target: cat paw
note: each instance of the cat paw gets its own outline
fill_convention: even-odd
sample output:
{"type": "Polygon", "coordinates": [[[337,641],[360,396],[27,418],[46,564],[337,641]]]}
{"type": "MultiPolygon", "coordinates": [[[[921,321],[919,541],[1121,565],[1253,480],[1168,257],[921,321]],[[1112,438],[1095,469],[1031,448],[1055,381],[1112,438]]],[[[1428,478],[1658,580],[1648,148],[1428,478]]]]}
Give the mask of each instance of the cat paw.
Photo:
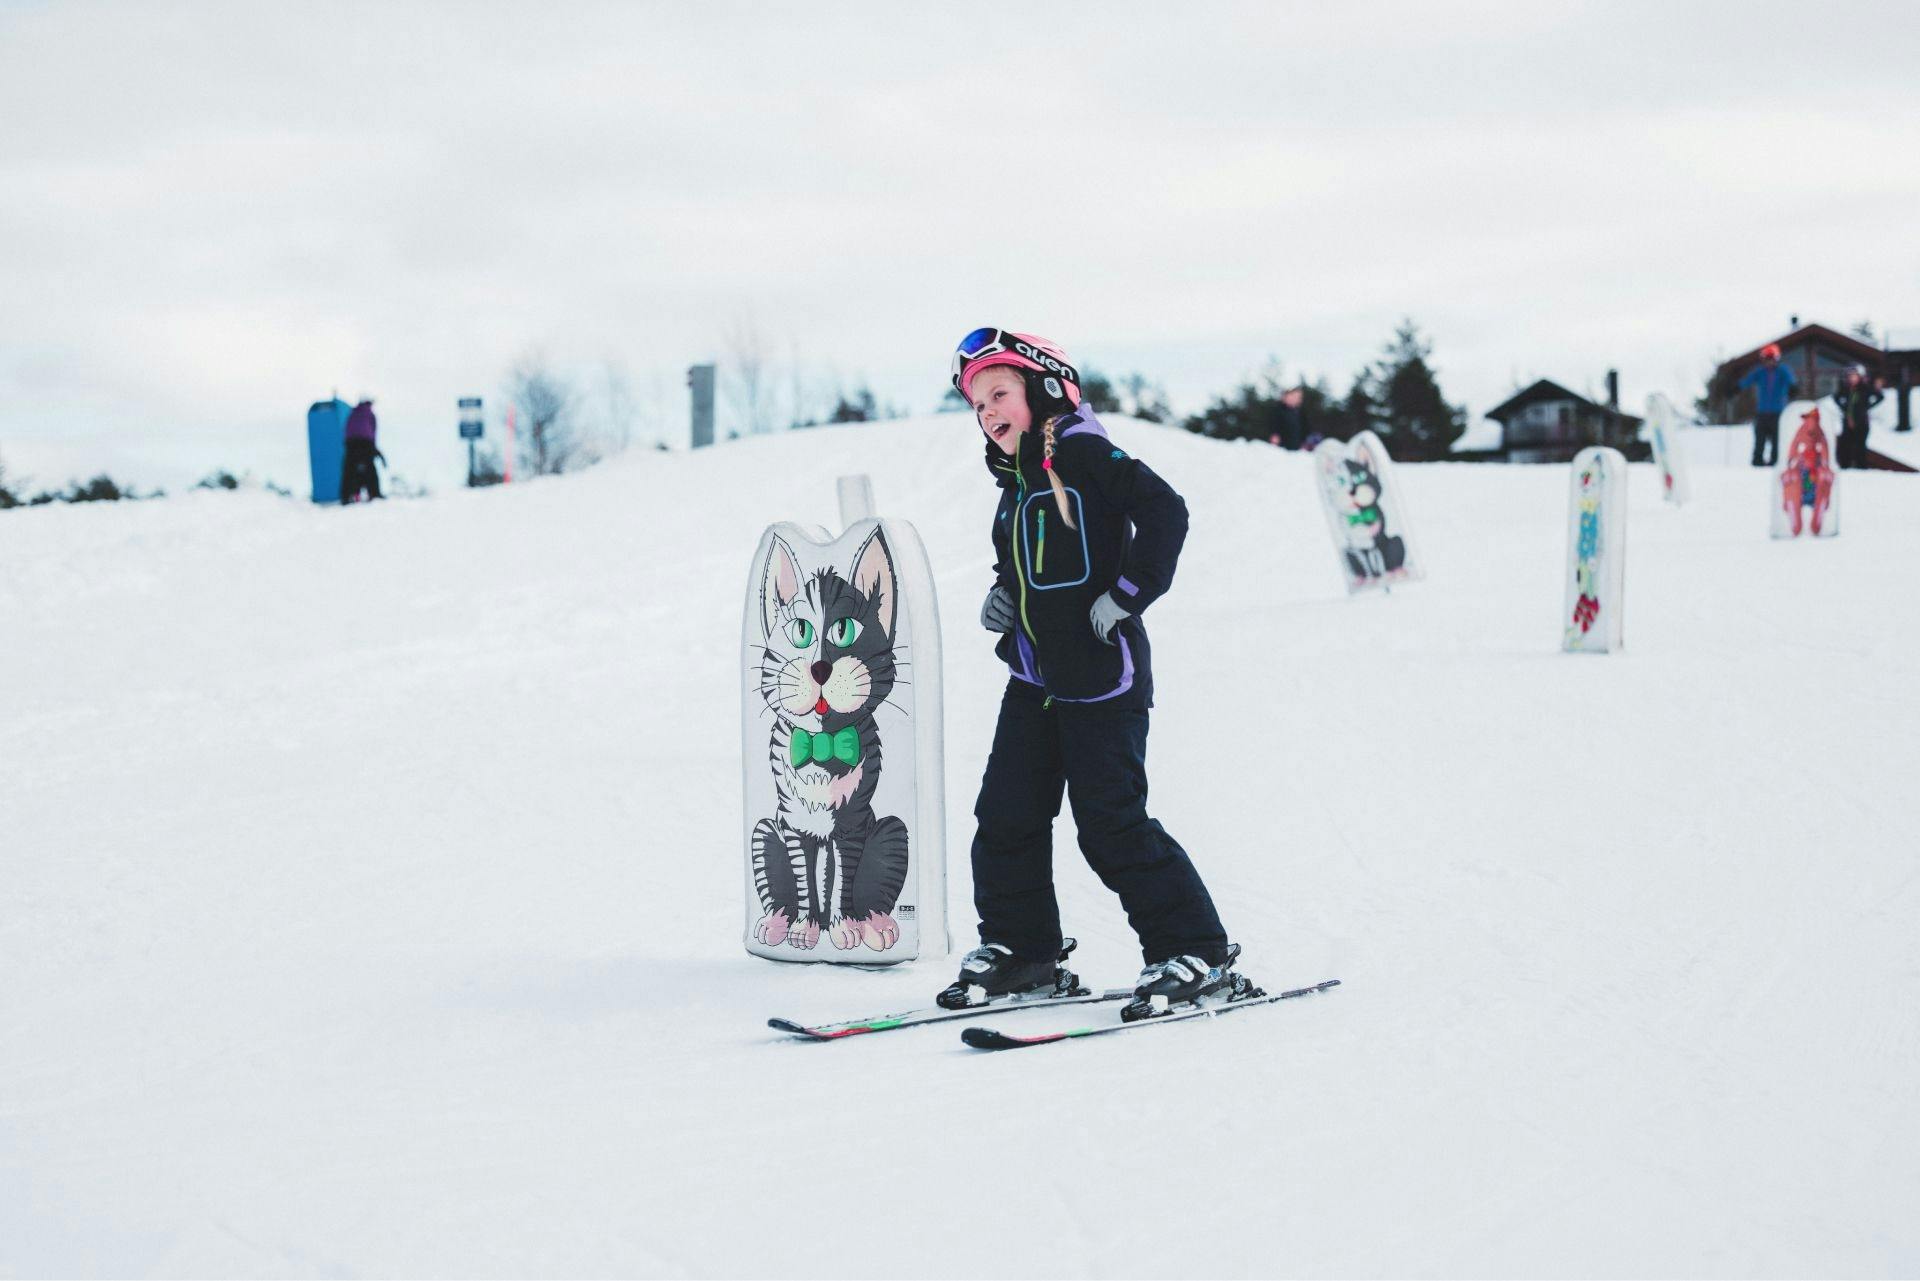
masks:
{"type": "Polygon", "coordinates": [[[847,950],[858,946],[861,941],[862,930],[860,922],[850,917],[840,917],[834,921],[828,932],[835,947],[841,950],[847,950]]]}
{"type": "Polygon", "coordinates": [[[778,946],[789,937],[790,924],[784,909],[775,909],[762,917],[755,927],[755,937],[762,944],[769,947],[778,946]]]}
{"type": "Polygon", "coordinates": [[[877,951],[884,951],[898,941],[900,934],[899,925],[889,913],[876,912],[869,915],[861,924],[861,931],[865,944],[877,951]]]}
{"type": "Polygon", "coordinates": [[[809,950],[816,946],[820,938],[821,928],[818,922],[807,920],[794,925],[787,936],[786,943],[798,949],[809,950]]]}

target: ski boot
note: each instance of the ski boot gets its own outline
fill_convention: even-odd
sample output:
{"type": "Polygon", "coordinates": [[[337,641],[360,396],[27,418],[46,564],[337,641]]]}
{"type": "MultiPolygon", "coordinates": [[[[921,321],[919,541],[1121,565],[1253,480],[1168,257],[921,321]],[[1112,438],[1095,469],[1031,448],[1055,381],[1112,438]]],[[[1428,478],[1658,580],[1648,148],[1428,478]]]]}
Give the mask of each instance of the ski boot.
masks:
{"type": "Polygon", "coordinates": [[[1226,958],[1217,967],[1196,956],[1183,955],[1150,964],[1144,968],[1135,984],[1134,998],[1119,1013],[1123,1021],[1131,1022],[1163,1015],[1175,1008],[1196,1006],[1205,998],[1217,998],[1207,1003],[1226,1003],[1264,994],[1250,979],[1232,969],[1241,951],[1240,944],[1229,944],[1226,958]]]}
{"type": "Polygon", "coordinates": [[[1038,999],[1084,993],[1077,976],[1065,968],[1064,962],[1077,945],[1076,940],[1067,937],[1055,961],[1018,960],[1006,946],[990,942],[966,954],[957,980],[936,996],[938,1006],[956,1011],[986,1004],[995,999],[1010,996],[1038,999]]]}

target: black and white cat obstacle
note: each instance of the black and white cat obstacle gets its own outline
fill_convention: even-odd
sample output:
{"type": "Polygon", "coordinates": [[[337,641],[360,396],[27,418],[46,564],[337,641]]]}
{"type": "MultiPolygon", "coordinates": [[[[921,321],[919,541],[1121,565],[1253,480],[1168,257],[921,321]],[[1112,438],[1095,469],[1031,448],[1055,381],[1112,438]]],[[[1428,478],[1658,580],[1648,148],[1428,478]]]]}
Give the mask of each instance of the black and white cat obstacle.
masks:
{"type": "Polygon", "coordinates": [[[854,521],[837,540],[817,528],[782,522],[764,531],[752,563],[744,614],[743,737],[746,950],[771,960],[862,965],[889,965],[951,950],[946,915],[940,630],[931,570],[917,532],[905,521],[870,518],[854,521]]]}

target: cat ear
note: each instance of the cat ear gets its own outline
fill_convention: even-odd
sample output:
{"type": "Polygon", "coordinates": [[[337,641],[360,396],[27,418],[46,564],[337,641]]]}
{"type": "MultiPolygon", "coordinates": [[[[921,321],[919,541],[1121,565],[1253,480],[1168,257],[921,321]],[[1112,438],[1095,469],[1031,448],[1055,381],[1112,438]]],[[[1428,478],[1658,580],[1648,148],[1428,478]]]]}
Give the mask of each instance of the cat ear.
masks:
{"type": "Polygon", "coordinates": [[[775,630],[779,611],[792,603],[798,593],[799,571],[796,559],[782,539],[774,535],[761,576],[762,584],[761,595],[763,626],[763,636],[771,636],[775,630]]]}
{"type": "Polygon", "coordinates": [[[851,581],[858,592],[876,602],[880,626],[890,637],[893,633],[897,599],[892,559],[881,528],[877,527],[864,544],[856,559],[851,581]]]}

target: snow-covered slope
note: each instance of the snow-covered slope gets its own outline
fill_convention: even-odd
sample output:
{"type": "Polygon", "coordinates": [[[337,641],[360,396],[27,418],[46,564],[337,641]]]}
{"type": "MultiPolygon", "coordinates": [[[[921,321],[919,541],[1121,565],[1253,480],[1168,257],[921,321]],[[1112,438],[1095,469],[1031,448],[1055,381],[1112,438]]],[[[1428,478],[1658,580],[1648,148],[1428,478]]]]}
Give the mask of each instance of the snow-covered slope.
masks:
{"type": "MultiPolygon", "coordinates": [[[[1409,467],[1401,473],[1431,578],[1387,598],[1344,599],[1305,458],[1121,422],[1114,433],[1187,494],[1193,530],[1173,593],[1155,609],[1154,812],[1197,858],[1255,977],[1270,985],[1344,979],[1331,995],[1225,1019],[994,1057],[961,1049],[953,1025],[813,1046],[768,1032],[768,1014],[822,1019],[917,1004],[950,977],[942,958],[875,974],[757,962],[741,952],[737,627],[754,539],[776,517],[836,525],[834,477],[869,471],[883,512],[917,524],[935,567],[945,630],[952,903],[967,924],[969,815],[1002,680],[974,618],[988,578],[991,491],[964,417],[799,432],[686,455],[639,455],[566,480],[342,511],[246,493],[0,513],[0,1274],[1311,1275],[1910,1275],[1920,1268],[1920,840],[1914,832],[1920,484],[1902,475],[1848,475],[1844,535],[1818,544],[1768,541],[1764,473],[1702,467],[1688,509],[1660,504],[1650,468],[1634,467],[1625,654],[1557,654],[1566,477],[1563,468],[1409,467]]],[[[1056,859],[1082,972],[1099,985],[1128,981],[1139,960],[1117,908],[1078,859],[1063,815],[1056,859]]],[[[1015,1015],[1022,1030],[1081,1022],[1084,1010],[1015,1015]]]]}

